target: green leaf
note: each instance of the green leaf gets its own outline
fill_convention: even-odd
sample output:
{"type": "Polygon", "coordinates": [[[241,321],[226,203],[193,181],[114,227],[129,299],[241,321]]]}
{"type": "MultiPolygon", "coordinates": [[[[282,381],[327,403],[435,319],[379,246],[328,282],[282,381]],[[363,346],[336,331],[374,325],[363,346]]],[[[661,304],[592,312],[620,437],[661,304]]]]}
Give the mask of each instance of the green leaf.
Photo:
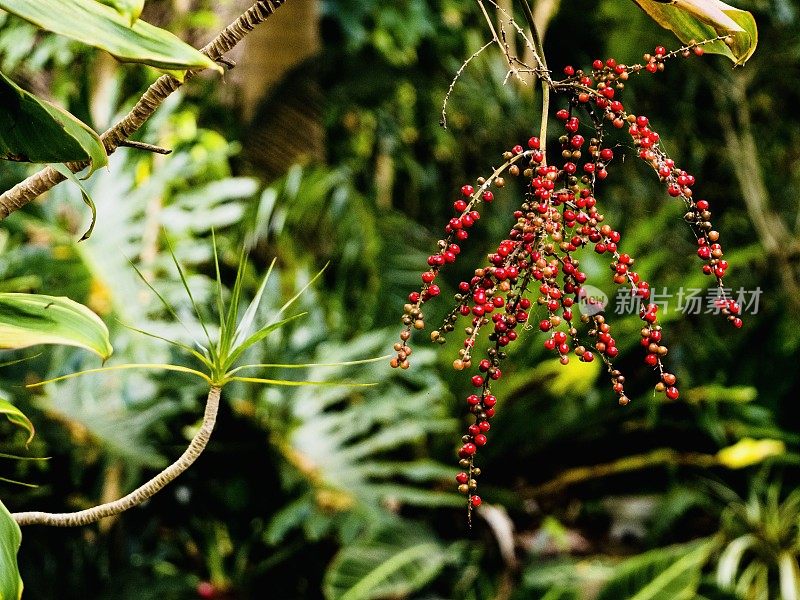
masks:
{"type": "Polygon", "coordinates": [[[46,30],[107,51],[121,61],[142,63],[161,69],[176,70],[212,68],[222,73],[222,68],[210,59],[169,32],[139,20],[132,27],[127,19],[111,7],[91,0],[0,0],[0,8],[16,15],[46,30]]]}
{"type": "Polygon", "coordinates": [[[16,425],[24,429],[28,432],[28,439],[26,440],[26,444],[30,443],[34,436],[35,431],[33,425],[26,415],[18,408],[5,399],[0,398],[0,414],[4,414],[12,424],[16,425]]]}
{"type": "Polygon", "coordinates": [[[76,176],[66,165],[55,163],[50,165],[59,173],[78,187],[81,193],[84,202],[89,208],[91,212],[91,221],[89,227],[78,241],[84,241],[90,237],[95,225],[97,213],[95,204],[85,187],[76,176]]]}
{"type": "Polygon", "coordinates": [[[61,344],[81,347],[96,353],[104,360],[110,356],[113,350],[109,340],[108,329],[99,317],[86,307],[65,297],[18,293],[0,293],[0,348],[15,349],[28,347],[40,344],[61,344]]]}
{"type": "Polygon", "coordinates": [[[717,0],[632,0],[661,26],[672,31],[684,43],[699,42],[722,36],[731,38],[730,46],[721,40],[704,45],[704,50],[711,53],[723,54],[739,65],[744,64],[755,51],[758,40],[758,33],[756,23],[751,13],[741,10],[717,0]]]}
{"type": "Polygon", "coordinates": [[[144,5],[144,0],[95,0],[103,4],[110,6],[129,20],[131,25],[137,20],[143,9],[144,5]]]}
{"type": "Polygon", "coordinates": [[[92,369],[88,369],[38,382],[26,385],[27,388],[31,388],[40,387],[52,383],[76,378],[87,374],[98,373],[121,370],[138,369],[147,370],[147,369],[158,370],[164,370],[190,374],[198,377],[211,384],[210,378],[200,371],[183,366],[164,363],[127,363],[92,369]]]}
{"type": "Polygon", "coordinates": [[[255,295],[243,316],[237,327],[232,344],[234,347],[251,334],[253,324],[269,279],[277,259],[273,259],[255,295]]]}
{"type": "Polygon", "coordinates": [[[446,561],[446,553],[431,534],[414,523],[385,525],[377,531],[347,546],[336,555],[325,576],[323,583],[323,591],[327,600],[367,600],[375,598],[400,598],[405,597],[427,585],[440,571],[446,561]]]}
{"type": "Polygon", "coordinates": [[[0,72],[0,158],[14,161],[44,163],[57,163],[88,160],[92,160],[92,170],[108,164],[104,145],[96,132],[65,110],[22,89],[0,72]]]}
{"type": "Polygon", "coordinates": [[[658,548],[625,561],[618,568],[615,574],[598,595],[597,600],[618,600],[622,598],[630,600],[694,600],[700,581],[702,569],[715,543],[713,539],[704,539],[697,541],[665,548],[658,548]]]}
{"type": "Polygon", "coordinates": [[[276,322],[274,322],[260,329],[254,333],[245,340],[234,347],[231,351],[225,363],[226,370],[235,363],[236,360],[249,348],[255,344],[261,342],[273,332],[286,324],[307,314],[306,311],[276,322]]]}
{"type": "Polygon", "coordinates": [[[17,561],[17,553],[21,543],[21,530],[5,506],[0,501],[0,600],[19,600],[23,590],[23,584],[19,573],[17,561]]]}

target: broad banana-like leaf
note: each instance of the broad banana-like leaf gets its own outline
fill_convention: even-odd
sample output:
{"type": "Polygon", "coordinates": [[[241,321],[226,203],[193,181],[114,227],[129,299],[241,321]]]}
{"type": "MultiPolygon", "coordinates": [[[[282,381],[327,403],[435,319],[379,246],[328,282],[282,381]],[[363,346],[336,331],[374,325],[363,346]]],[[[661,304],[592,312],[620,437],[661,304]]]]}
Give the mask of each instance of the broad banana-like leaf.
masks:
{"type": "Polygon", "coordinates": [[[0,8],[16,15],[46,30],[107,51],[121,61],[143,63],[163,70],[176,70],[212,68],[222,72],[222,68],[210,59],[169,32],[138,19],[131,27],[129,21],[113,8],[92,0],[0,0],[0,8]]]}
{"type": "Polygon", "coordinates": [[[108,329],[101,319],[86,307],[65,297],[18,293],[0,293],[0,348],[15,349],[28,347],[41,344],[60,344],[81,347],[96,353],[105,360],[112,354],[112,347],[110,343],[108,329]]]}
{"type": "Polygon", "coordinates": [[[758,34],[755,20],[750,12],[741,10],[717,0],[632,0],[661,26],[672,31],[683,43],[698,42],[722,36],[729,36],[731,43],[727,45],[722,39],[702,46],[705,51],[725,55],[739,65],[744,64],[754,52],[758,41],[758,34]]]}
{"type": "Polygon", "coordinates": [[[1,501],[0,503],[0,600],[19,600],[22,594],[23,584],[19,572],[17,561],[17,553],[21,543],[21,530],[1,501]]]}
{"type": "Polygon", "coordinates": [[[108,160],[104,146],[97,133],[67,111],[22,89],[0,72],[0,158],[13,161],[51,163],[92,160],[92,170],[106,165],[108,160]]]}
{"type": "Polygon", "coordinates": [[[112,7],[129,20],[131,25],[133,25],[143,10],[144,0],[95,0],[101,3],[112,7]]]}
{"type": "Polygon", "coordinates": [[[25,429],[28,433],[28,438],[25,444],[29,443],[33,439],[35,431],[33,425],[26,415],[18,408],[5,399],[0,398],[0,414],[4,414],[12,424],[16,425],[25,429]]]}

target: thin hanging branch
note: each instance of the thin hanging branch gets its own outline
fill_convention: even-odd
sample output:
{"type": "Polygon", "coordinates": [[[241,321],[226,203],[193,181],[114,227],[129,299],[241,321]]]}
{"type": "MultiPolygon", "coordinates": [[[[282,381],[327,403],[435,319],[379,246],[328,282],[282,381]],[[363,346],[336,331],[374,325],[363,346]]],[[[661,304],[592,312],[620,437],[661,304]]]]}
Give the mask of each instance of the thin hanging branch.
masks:
{"type": "Polygon", "coordinates": [[[218,412],[221,388],[213,386],[208,393],[202,425],[191,441],[188,447],[177,460],[153,478],[129,494],[115,501],[100,505],[81,511],[66,513],[28,512],[12,513],[12,517],[20,525],[32,525],[36,524],[59,527],[83,526],[107,517],[118,515],[140,504],[158,492],[189,468],[204,450],[207,445],[215,425],[218,412]]]}
{"type": "MultiPolygon", "coordinates": [[[[171,75],[167,74],[158,78],[147,90],[128,114],[120,121],[101,135],[107,154],[111,154],[141,128],[166,98],[180,87],[184,83],[171,75]]],[[[226,63],[222,56],[234,47],[259,24],[263,22],[279,8],[286,0],[259,0],[227,27],[200,51],[214,61],[226,63]]],[[[0,195],[0,221],[15,212],[66,179],[53,168],[48,166],[0,195]]],[[[90,164],[84,161],[67,164],[73,172],[78,172],[90,164]]],[[[184,81],[188,80],[200,71],[186,71],[184,81]]]]}
{"type": "Polygon", "coordinates": [[[535,48],[534,56],[542,73],[540,76],[543,96],[542,101],[542,113],[540,129],[540,133],[541,149],[546,161],[547,122],[549,110],[549,99],[550,87],[552,83],[550,79],[540,34],[536,25],[533,14],[527,0],[520,0],[523,10],[524,15],[532,34],[535,48]]]}

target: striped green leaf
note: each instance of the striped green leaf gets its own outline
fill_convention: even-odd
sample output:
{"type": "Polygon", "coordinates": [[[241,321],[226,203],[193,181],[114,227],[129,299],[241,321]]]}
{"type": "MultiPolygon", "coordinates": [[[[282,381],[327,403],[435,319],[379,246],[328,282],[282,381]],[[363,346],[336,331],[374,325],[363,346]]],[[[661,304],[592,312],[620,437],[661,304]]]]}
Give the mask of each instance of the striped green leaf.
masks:
{"type": "Polygon", "coordinates": [[[86,307],[65,297],[17,293],[0,293],[0,348],[15,349],[28,347],[41,344],[60,344],[81,347],[94,352],[104,359],[108,358],[112,352],[108,330],[106,326],[99,317],[86,307]]]}
{"type": "Polygon", "coordinates": [[[16,15],[46,30],[107,51],[121,61],[143,63],[163,70],[177,70],[210,68],[222,71],[221,67],[197,50],[183,42],[171,33],[140,20],[131,25],[129,20],[110,6],[91,0],[0,0],[0,8],[16,15]]]}

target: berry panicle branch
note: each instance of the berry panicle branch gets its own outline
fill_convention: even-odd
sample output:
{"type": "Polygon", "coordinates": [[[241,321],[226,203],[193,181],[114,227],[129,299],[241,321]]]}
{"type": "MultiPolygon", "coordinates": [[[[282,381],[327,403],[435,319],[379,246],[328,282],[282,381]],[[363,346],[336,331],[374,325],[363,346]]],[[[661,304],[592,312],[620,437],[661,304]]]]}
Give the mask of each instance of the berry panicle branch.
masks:
{"type": "MultiPolygon", "coordinates": [[[[158,78],[146,91],[127,115],[116,124],[101,135],[107,154],[111,154],[139,130],[168,96],[178,89],[184,83],[171,75],[165,74],[158,78]]],[[[275,12],[287,0],[259,0],[222,31],[200,51],[214,61],[224,61],[223,55],[232,49],[251,31],[275,12]]],[[[4,219],[14,212],[22,208],[66,178],[52,167],[48,166],[0,195],[0,220],[4,219]]],[[[69,169],[76,173],[88,166],[88,162],[68,163],[69,169]]],[[[187,71],[183,81],[189,80],[200,71],[187,71]]]]}
{"type": "MultiPolygon", "coordinates": [[[[507,355],[507,347],[518,340],[523,329],[531,329],[531,310],[541,313],[537,328],[546,335],[544,348],[555,353],[562,364],[568,364],[572,356],[585,363],[602,360],[610,377],[612,389],[620,406],[630,403],[625,391],[626,378],[613,364],[620,351],[602,307],[592,303],[578,254],[587,247],[608,258],[613,282],[629,289],[630,300],[640,305],[642,361],[657,373],[656,391],[675,401],[679,396],[676,376],[663,364],[668,351],[649,283],[635,269],[635,259],[621,249],[621,234],[607,223],[597,204],[597,188],[606,179],[616,154],[606,141],[610,132],[626,128],[639,158],[651,165],[670,196],[682,200],[686,208],[684,218],[696,238],[703,272],[715,279],[719,311],[737,328],[742,326],[740,306],[727,296],[722,280],[728,268],[717,231],[712,226],[710,204],[694,198],[695,177],[677,166],[660,145],[660,137],[646,116],[629,113],[618,98],[631,75],[662,72],[670,59],[703,54],[703,46],[723,37],[690,44],[671,52],[660,46],[639,65],[626,66],[613,59],[595,60],[587,71],[564,67],[564,79],[553,81],[542,62],[530,71],[540,74],[544,86],[564,101],[554,115],[562,129],[558,164],[547,163],[545,137],[530,137],[526,148],[518,144],[503,154],[503,164],[473,184],[465,184],[453,204],[454,215],[447,223],[435,253],[429,256],[420,289],[411,292],[404,307],[403,326],[390,366],[406,369],[410,366],[412,331],[426,328],[424,305],[442,293],[436,281],[443,269],[456,261],[473,225],[480,219],[479,206],[494,201],[493,188],[504,188],[506,176],[525,178],[525,198],[513,213],[513,226],[471,278],[459,283],[454,305],[440,326],[429,334],[432,341],[443,345],[462,317],[466,319],[463,343],[452,365],[458,372],[478,367],[470,382],[475,389],[465,400],[473,420],[462,437],[458,457],[462,471],[456,475],[457,488],[467,499],[468,516],[483,500],[475,493],[481,469],[474,464],[477,451],[487,443],[497,403],[491,384],[502,377],[501,365],[507,355]],[[485,357],[475,358],[481,333],[487,332],[485,357]]],[[[546,133],[548,110],[544,110],[542,131],[546,133]]]]}

